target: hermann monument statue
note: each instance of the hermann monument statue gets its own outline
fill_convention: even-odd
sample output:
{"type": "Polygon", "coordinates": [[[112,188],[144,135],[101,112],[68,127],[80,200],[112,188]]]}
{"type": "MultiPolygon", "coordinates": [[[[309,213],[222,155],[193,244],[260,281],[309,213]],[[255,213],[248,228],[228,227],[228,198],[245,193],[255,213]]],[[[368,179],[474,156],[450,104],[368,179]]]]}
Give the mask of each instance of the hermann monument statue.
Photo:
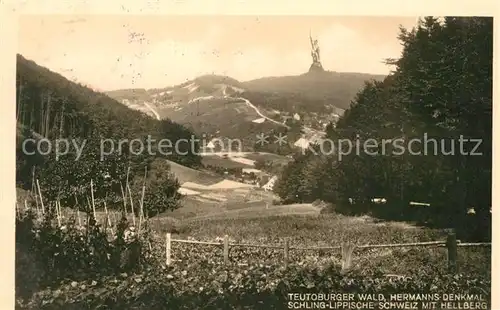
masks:
{"type": "Polygon", "coordinates": [[[313,40],[311,35],[310,33],[311,53],[311,54],[313,61],[309,69],[309,72],[323,72],[324,70],[321,64],[320,57],[320,50],[318,42],[319,41],[315,39],[313,40]]]}

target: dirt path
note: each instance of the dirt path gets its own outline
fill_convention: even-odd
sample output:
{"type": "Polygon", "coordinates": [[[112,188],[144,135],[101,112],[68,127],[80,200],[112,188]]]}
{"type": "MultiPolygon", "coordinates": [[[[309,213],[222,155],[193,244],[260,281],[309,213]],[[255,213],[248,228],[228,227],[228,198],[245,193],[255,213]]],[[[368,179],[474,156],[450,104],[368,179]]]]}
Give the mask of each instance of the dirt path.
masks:
{"type": "Polygon", "coordinates": [[[250,107],[255,110],[256,113],[263,118],[264,118],[269,121],[284,127],[288,129],[290,129],[290,127],[282,123],[272,119],[268,117],[261,113],[259,109],[248,100],[244,98],[240,97],[239,97],[235,99],[243,100],[243,101],[250,107]]]}
{"type": "Polygon", "coordinates": [[[154,114],[157,120],[161,120],[161,118],[159,114],[146,102],[145,101],[143,102],[146,107],[154,114]]]}

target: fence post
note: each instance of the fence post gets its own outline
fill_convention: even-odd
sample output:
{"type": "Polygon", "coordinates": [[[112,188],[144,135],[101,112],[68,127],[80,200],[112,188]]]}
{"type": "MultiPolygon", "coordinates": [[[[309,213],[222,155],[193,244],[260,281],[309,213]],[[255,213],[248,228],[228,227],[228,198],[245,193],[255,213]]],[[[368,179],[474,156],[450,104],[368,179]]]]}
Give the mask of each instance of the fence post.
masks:
{"type": "Polygon", "coordinates": [[[287,238],[285,239],[284,248],[284,258],[285,268],[289,267],[288,266],[289,256],[289,239],[287,238]]]}
{"type": "Polygon", "coordinates": [[[171,265],[171,233],[167,233],[166,236],[166,265],[169,266],[171,265]]]}
{"type": "Polygon", "coordinates": [[[448,253],[448,266],[449,272],[454,273],[458,272],[457,257],[457,244],[456,235],[454,232],[450,232],[447,237],[446,245],[448,253]]]}
{"type": "Polygon", "coordinates": [[[228,235],[225,235],[224,238],[224,248],[223,252],[224,260],[224,264],[228,264],[229,262],[229,240],[228,235]]]}
{"type": "Polygon", "coordinates": [[[342,272],[347,272],[350,268],[351,270],[352,264],[353,253],[356,246],[352,243],[348,242],[343,242],[341,245],[341,250],[342,268],[342,272]]]}

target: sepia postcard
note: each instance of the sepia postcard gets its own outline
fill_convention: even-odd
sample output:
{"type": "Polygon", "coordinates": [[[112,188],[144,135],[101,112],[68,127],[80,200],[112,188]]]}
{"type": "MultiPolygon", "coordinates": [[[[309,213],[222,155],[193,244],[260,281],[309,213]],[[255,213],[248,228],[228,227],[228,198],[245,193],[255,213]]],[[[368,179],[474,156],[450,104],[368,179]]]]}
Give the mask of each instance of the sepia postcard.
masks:
{"type": "Polygon", "coordinates": [[[12,111],[15,115],[15,206],[10,214],[15,243],[14,285],[16,309],[492,309],[493,171],[494,16],[485,14],[341,14],[317,12],[313,14],[176,14],[154,12],[159,4],[149,3],[149,12],[91,14],[87,11],[17,15],[12,59],[12,111]]]}

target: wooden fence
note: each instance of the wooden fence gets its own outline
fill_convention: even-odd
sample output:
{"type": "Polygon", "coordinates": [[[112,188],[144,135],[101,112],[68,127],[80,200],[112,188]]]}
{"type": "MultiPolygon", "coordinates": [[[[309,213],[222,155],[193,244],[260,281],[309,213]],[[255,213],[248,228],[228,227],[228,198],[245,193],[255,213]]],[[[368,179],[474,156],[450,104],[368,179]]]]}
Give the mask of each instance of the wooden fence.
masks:
{"type": "Polygon", "coordinates": [[[283,249],[283,261],[286,267],[289,262],[289,251],[293,249],[296,250],[316,251],[327,250],[341,250],[343,267],[348,268],[351,263],[343,264],[347,261],[349,261],[352,254],[355,249],[399,248],[416,247],[427,247],[431,246],[440,247],[447,247],[448,268],[452,272],[457,272],[458,268],[457,259],[458,255],[457,251],[459,247],[491,247],[491,243],[464,243],[456,239],[456,233],[449,233],[446,240],[440,241],[435,241],[411,243],[389,244],[363,245],[343,244],[339,246],[313,247],[291,247],[289,243],[289,239],[285,239],[282,245],[269,245],[251,244],[229,243],[229,235],[224,236],[223,242],[211,242],[177,239],[172,239],[171,233],[167,233],[165,243],[166,263],[167,267],[172,265],[172,255],[171,250],[172,243],[183,243],[204,245],[219,246],[223,246],[223,260],[225,264],[229,264],[229,247],[246,247],[276,249],[283,249]]]}

